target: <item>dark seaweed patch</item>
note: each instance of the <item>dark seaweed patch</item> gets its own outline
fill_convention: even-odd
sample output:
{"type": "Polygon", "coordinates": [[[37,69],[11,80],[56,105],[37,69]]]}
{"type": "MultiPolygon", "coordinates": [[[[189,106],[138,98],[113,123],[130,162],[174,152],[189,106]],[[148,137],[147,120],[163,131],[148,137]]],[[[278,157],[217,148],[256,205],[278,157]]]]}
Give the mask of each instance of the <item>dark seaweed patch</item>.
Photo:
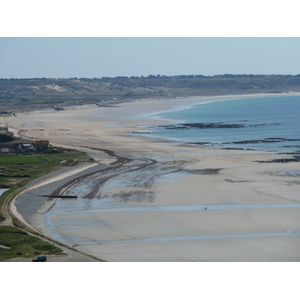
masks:
{"type": "Polygon", "coordinates": [[[216,123],[187,123],[171,125],[162,125],[156,126],[166,129],[188,129],[192,128],[201,129],[223,128],[243,128],[256,127],[272,125],[281,125],[280,123],[264,124],[251,124],[233,123],[229,123],[227,124],[222,122],[218,122],[216,123]]]}

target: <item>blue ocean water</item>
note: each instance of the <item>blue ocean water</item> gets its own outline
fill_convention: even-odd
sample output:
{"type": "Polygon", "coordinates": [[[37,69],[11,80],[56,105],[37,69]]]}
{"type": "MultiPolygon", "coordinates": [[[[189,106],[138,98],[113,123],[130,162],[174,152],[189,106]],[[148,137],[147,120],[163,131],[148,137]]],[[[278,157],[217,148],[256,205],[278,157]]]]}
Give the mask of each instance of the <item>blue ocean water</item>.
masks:
{"type": "Polygon", "coordinates": [[[160,112],[155,115],[156,118],[170,120],[174,120],[174,122],[169,122],[165,125],[153,126],[150,133],[151,135],[165,139],[180,141],[190,143],[198,143],[208,147],[234,148],[243,149],[249,149],[273,151],[300,151],[300,96],[290,95],[286,96],[272,96],[238,99],[223,100],[193,105],[188,107],[166,112],[160,112]]]}

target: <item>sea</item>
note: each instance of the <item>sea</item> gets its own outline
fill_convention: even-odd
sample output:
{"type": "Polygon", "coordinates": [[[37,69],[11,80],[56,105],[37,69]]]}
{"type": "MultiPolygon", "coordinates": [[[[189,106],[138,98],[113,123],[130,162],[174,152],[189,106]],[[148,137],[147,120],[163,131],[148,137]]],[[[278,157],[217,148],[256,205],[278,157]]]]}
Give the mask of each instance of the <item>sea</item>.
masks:
{"type": "Polygon", "coordinates": [[[171,140],[209,147],[271,151],[282,151],[287,152],[300,151],[300,96],[296,95],[275,95],[249,98],[218,100],[211,102],[207,102],[186,106],[177,107],[169,111],[158,112],[150,116],[160,121],[166,120],[165,124],[148,127],[148,134],[153,137],[160,138],[164,140],[171,140]]]}

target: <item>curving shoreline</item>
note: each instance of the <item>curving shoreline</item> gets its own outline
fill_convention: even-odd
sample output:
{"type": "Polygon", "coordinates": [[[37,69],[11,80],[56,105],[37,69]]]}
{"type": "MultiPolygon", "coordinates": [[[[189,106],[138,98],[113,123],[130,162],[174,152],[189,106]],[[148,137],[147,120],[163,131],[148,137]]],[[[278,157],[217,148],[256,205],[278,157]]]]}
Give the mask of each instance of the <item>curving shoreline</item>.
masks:
{"type": "Polygon", "coordinates": [[[12,204],[28,224],[32,216],[35,213],[44,205],[47,200],[47,198],[40,195],[48,194],[52,194],[55,190],[72,181],[88,175],[96,171],[101,167],[97,165],[96,166],[84,164],[84,166],[79,166],[68,168],[69,170],[62,169],[46,175],[33,181],[27,185],[23,191],[17,196],[12,204]]]}
{"type": "MultiPolygon", "coordinates": [[[[141,202],[142,207],[163,206],[178,207],[184,203],[186,206],[201,205],[219,205],[223,203],[242,204],[289,204],[298,203],[297,178],[290,176],[278,176],[278,172],[295,172],[300,168],[296,162],[285,164],[259,164],[258,161],[267,161],[275,157],[286,158],[287,154],[252,151],[204,148],[196,146],[170,142],[162,143],[154,139],[127,135],[131,130],[135,130],[147,124],[158,124],[159,120],[150,120],[142,117],[143,113],[171,108],[182,103],[198,103],[200,99],[176,99],[172,101],[142,101],[127,103],[119,107],[101,107],[71,108],[62,112],[44,112],[19,115],[22,126],[12,118],[6,118],[7,124],[20,130],[27,137],[48,138],[55,143],[67,147],[83,148],[99,162],[103,164],[102,168],[108,170],[120,163],[120,167],[112,170],[114,176],[110,180],[110,184],[101,186],[102,194],[98,201],[114,195],[116,205],[135,207],[136,199],[142,189],[152,197],[152,202],[141,202]],[[217,174],[204,174],[199,171],[205,169],[217,169],[222,170],[217,174]],[[34,120],[38,125],[28,124],[34,120]]],[[[94,211],[92,215],[82,212],[75,217],[79,220],[88,220],[106,225],[102,227],[93,222],[94,230],[75,221],[71,228],[60,227],[60,233],[69,238],[69,245],[77,244],[76,249],[110,261],[286,261],[300,261],[299,254],[294,250],[300,246],[296,236],[275,236],[270,233],[300,231],[297,208],[283,207],[235,211],[159,211],[151,213],[151,219],[149,212],[130,213],[120,212],[103,213],[94,211]],[[221,239],[215,240],[182,241],[180,236],[246,236],[227,243],[221,239]],[[128,235],[145,242],[112,244],[108,243],[120,240],[129,240],[128,235]],[[254,232],[266,236],[264,240],[253,236],[254,232]],[[82,240],[84,239],[100,241],[97,245],[82,240]],[[173,242],[162,239],[173,236],[173,242]],[[287,241],[291,247],[285,247],[287,241]],[[76,233],[77,238],[71,237],[76,233]]],[[[45,189],[52,187],[52,192],[85,174],[87,177],[91,170],[43,187],[45,189]]],[[[40,218],[35,224],[42,232],[50,235],[54,234],[40,218]]],[[[52,220],[57,226],[67,219],[66,215],[52,215],[52,220]]],[[[207,101],[207,96],[201,100],[207,101]]],[[[26,216],[26,208],[23,212],[26,216]]]]}

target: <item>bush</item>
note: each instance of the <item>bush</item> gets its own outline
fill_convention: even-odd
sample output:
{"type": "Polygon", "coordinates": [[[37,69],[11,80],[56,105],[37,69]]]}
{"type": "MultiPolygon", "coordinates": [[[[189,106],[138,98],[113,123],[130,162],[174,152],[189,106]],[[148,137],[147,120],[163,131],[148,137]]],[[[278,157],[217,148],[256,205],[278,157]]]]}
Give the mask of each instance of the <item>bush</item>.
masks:
{"type": "Polygon", "coordinates": [[[13,137],[7,134],[4,134],[0,133],[0,143],[10,142],[15,140],[13,137]]]}
{"type": "Polygon", "coordinates": [[[62,153],[64,152],[62,148],[49,148],[45,150],[45,153],[50,154],[55,154],[62,153]]]}

